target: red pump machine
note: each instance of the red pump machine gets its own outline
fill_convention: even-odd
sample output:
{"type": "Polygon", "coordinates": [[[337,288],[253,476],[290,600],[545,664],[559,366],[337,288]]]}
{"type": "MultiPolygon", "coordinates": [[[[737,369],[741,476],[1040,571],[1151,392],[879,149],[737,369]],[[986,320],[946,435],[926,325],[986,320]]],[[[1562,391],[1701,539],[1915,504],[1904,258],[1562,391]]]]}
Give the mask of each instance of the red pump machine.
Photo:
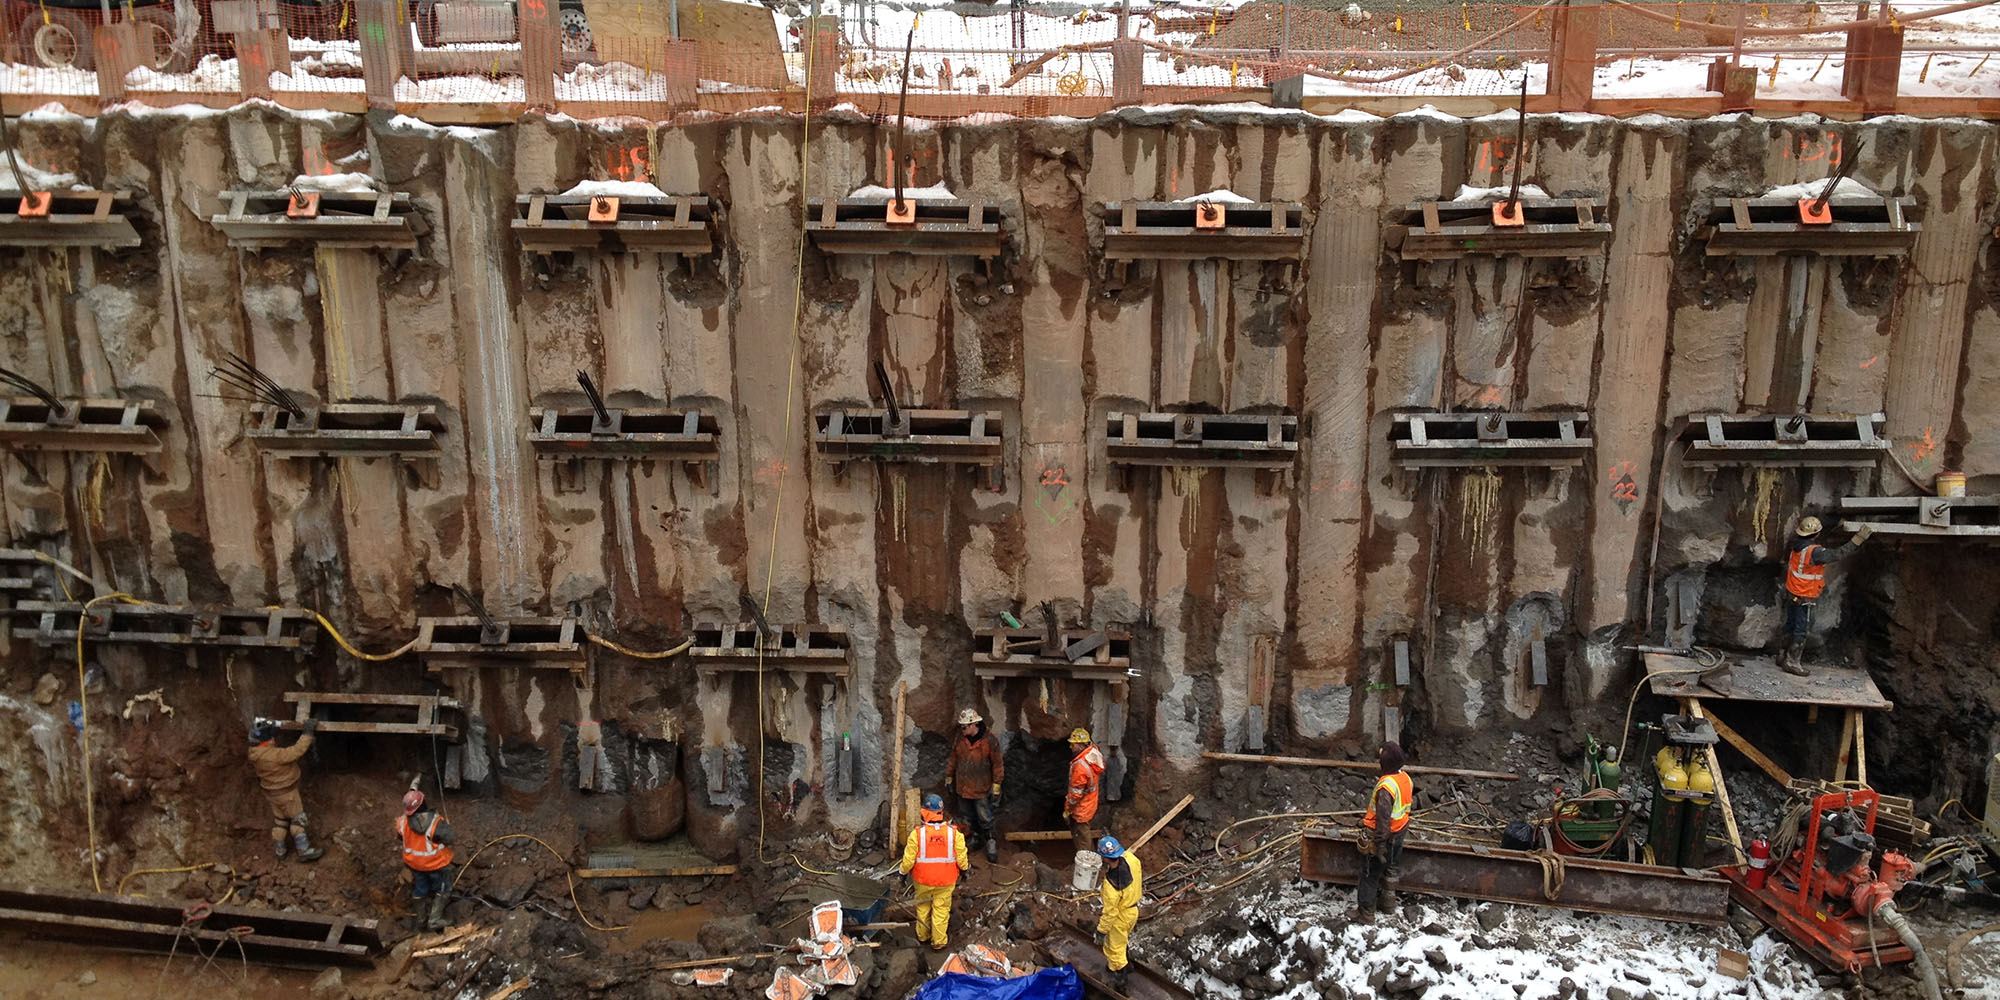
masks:
{"type": "Polygon", "coordinates": [[[1884,965],[1923,959],[1909,944],[1915,937],[1892,901],[1895,894],[1917,874],[1914,862],[1896,851],[1883,851],[1872,868],[1877,846],[1873,835],[1880,796],[1871,789],[1860,789],[1816,796],[1801,845],[1762,875],[1746,865],[1721,868],[1735,900],[1829,968],[1854,972],[1878,961],[1884,965]]]}

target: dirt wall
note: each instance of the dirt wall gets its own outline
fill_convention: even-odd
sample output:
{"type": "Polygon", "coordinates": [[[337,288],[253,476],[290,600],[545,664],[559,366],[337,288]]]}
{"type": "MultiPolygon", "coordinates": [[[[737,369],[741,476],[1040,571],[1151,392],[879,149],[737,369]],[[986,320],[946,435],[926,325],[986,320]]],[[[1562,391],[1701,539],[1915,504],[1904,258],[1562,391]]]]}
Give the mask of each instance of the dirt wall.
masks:
{"type": "MultiPolygon", "coordinates": [[[[1096,119],[927,125],[912,137],[916,179],[1000,205],[1009,252],[990,272],[965,259],[827,257],[799,247],[801,157],[814,198],[885,181],[886,126],[837,111],[812,125],[772,113],[659,127],[538,120],[481,130],[246,106],[221,114],[27,115],[16,130],[27,163],[137,194],[143,247],[127,252],[0,251],[0,359],[61,393],[152,398],[167,412],[166,449],[154,458],[25,457],[0,473],[0,513],[13,544],[43,548],[130,593],[166,603],[316,606],[369,647],[399,645],[463,583],[499,615],[573,612],[632,646],[662,646],[692,621],[736,621],[747,593],[779,621],[843,627],[855,651],[845,684],[794,674],[697,680],[688,667],[600,654],[580,685],[565,672],[490,668],[425,678],[418,664],[232,657],[236,718],[207,717],[223,742],[288,689],[420,690],[441,679],[480,721],[468,773],[530,798],[569,794],[578,721],[605,721],[623,794],[686,797],[689,831],[726,854],[761,789],[774,818],[866,827],[881,809],[891,740],[904,739],[909,774],[924,780],[958,707],[979,706],[1010,739],[1048,753],[1074,724],[1118,731],[1142,795],[1182,782],[1205,749],[1340,750],[1381,735],[1389,706],[1413,740],[1439,743],[1622,704],[1632,665],[1619,650],[1662,620],[1661,587],[1691,574],[1710,594],[1709,642],[1756,648],[1776,625],[1770,558],[1796,508],[1854,491],[1911,489],[1895,473],[1689,473],[1666,427],[1700,410],[1880,411],[1917,475],[1959,467],[1990,493],[2000,422],[1979,402],[2000,368],[1991,272],[1994,128],[1968,122],[1531,118],[1527,178],[1557,195],[1607,197],[1615,233],[1605,253],[1581,260],[1402,264],[1383,249],[1382,226],[1402,205],[1507,180],[1515,120],[1131,110],[1096,119]],[[1856,179],[1922,206],[1924,233],[1909,261],[1706,259],[1692,233],[1708,199],[1816,177],[1866,137],[1856,179]],[[1309,254],[1298,264],[1144,263],[1113,288],[1097,254],[1094,206],[1126,198],[1177,198],[1217,189],[1306,204],[1309,254]],[[275,461],[244,440],[245,404],[219,397],[209,369],[233,352],[316,399],[435,402],[446,426],[436,461],[275,461]],[[517,252],[507,230],[515,196],[611,177],[715,199],[718,253],[706,261],[608,255],[549,261],[517,252]],[[412,198],[431,229],[415,252],[234,250],[209,222],[225,189],[278,186],[315,169],[366,172],[412,198]],[[946,466],[833,467],[811,452],[810,413],[869,401],[878,359],[906,405],[998,409],[1008,424],[1001,488],[946,466]],[[1247,471],[1121,475],[1103,462],[1103,414],[1127,408],[1283,411],[1301,416],[1301,462],[1275,490],[1247,471]],[[1386,440],[1398,409],[1588,410],[1597,448],[1581,469],[1411,473],[1391,467],[1386,440]],[[719,416],[723,457],[700,481],[672,462],[538,463],[527,442],[529,406],[579,403],[575,370],[590,371],[614,403],[703,406],[719,416]],[[1138,674],[1125,689],[973,678],[970,631],[1048,600],[1068,618],[1133,629],[1138,674]],[[857,754],[854,794],[834,790],[831,767],[842,738],[857,754]],[[1531,684],[1528,647],[1546,641],[1551,683],[1531,684]],[[1413,686],[1392,683],[1396,641],[1410,644],[1413,686]],[[885,732],[898,685],[909,691],[906,731],[885,732]]],[[[75,802],[59,709],[25,701],[51,656],[15,638],[1,711],[31,733],[7,779],[33,811],[75,802]]],[[[139,655],[134,686],[214,684],[218,659],[139,655]]]]}

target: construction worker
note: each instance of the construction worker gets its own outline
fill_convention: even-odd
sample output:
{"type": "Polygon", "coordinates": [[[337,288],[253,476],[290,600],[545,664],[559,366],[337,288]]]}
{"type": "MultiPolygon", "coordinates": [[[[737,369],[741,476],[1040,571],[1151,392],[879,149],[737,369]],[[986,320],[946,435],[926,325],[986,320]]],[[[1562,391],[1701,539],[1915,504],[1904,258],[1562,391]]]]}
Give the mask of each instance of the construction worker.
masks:
{"type": "Polygon", "coordinates": [[[1396,741],[1383,743],[1378,755],[1379,776],[1372,789],[1362,823],[1361,839],[1358,844],[1362,858],[1354,921],[1370,922],[1376,912],[1394,915],[1397,905],[1392,886],[1399,869],[1404,842],[1404,831],[1409,822],[1414,792],[1412,780],[1403,770],[1405,759],[1404,751],[1396,741]]]}
{"type": "Polygon", "coordinates": [[[1063,819],[1068,823],[1074,849],[1080,852],[1093,849],[1096,842],[1093,826],[1099,807],[1101,779],[1105,769],[1105,759],[1100,749],[1095,746],[1088,731],[1083,728],[1075,728],[1067,740],[1072,757],[1063,812],[1063,819]]]}
{"type": "Polygon", "coordinates": [[[957,721],[961,728],[961,737],[954,743],[947,762],[946,784],[952,788],[957,799],[957,814],[969,827],[969,840],[983,841],[985,856],[989,862],[997,862],[998,852],[995,813],[1001,794],[1004,771],[1003,754],[997,738],[988,731],[983,719],[975,710],[968,708],[960,712],[957,721]]]}
{"type": "Polygon", "coordinates": [[[1143,892],[1143,870],[1138,856],[1127,852],[1115,837],[1107,835],[1098,842],[1096,849],[1104,859],[1100,889],[1102,912],[1096,928],[1114,987],[1125,993],[1128,942],[1138,920],[1140,902],[1143,892]]]}
{"type": "Polygon", "coordinates": [[[1777,663],[1785,672],[1797,676],[1807,676],[1809,672],[1802,662],[1813,608],[1825,590],[1825,567],[1849,556],[1872,534],[1872,526],[1864,524],[1846,544],[1830,549],[1818,541],[1824,526],[1818,517],[1808,515],[1801,518],[1787,549],[1782,595],[1785,613],[1784,629],[1777,663]]]}
{"type": "Polygon", "coordinates": [[[440,813],[426,807],[426,797],[413,786],[402,799],[403,815],[397,818],[395,829],[400,840],[403,860],[412,873],[412,922],[414,930],[443,930],[445,926],[444,912],[450,883],[453,832],[440,813]]]}
{"type": "Polygon", "coordinates": [[[946,821],[942,796],[928,793],[923,801],[920,813],[921,823],[909,834],[899,867],[916,885],[916,932],[920,941],[928,942],[935,952],[946,948],[953,893],[960,874],[970,868],[964,835],[952,824],[946,821]]]}
{"type": "Polygon", "coordinates": [[[278,747],[275,740],[279,728],[273,720],[257,717],[250,728],[248,757],[266,797],[272,817],[271,838],[275,857],[282,859],[287,855],[288,841],[296,847],[298,861],[311,862],[323,856],[323,850],[312,845],[307,834],[307,817],[299,787],[301,776],[300,759],[312,748],[318,720],[308,720],[303,724],[301,737],[290,747],[278,747]]]}

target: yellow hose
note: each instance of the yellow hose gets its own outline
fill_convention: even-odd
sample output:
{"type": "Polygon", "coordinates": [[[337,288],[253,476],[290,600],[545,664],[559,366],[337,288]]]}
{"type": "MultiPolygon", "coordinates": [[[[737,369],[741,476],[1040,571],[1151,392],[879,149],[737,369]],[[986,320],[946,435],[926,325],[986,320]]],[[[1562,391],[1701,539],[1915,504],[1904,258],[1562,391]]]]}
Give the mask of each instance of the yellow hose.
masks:
{"type": "Polygon", "coordinates": [[[605,926],[595,923],[584,913],[577,898],[574,871],[560,852],[538,837],[524,833],[501,835],[489,840],[479,848],[454,872],[452,882],[445,890],[447,894],[455,888],[457,882],[483,851],[497,843],[510,840],[529,840],[541,846],[564,864],[572,903],[580,919],[592,929],[609,932],[630,929],[626,926],[605,926]]]}
{"type": "Polygon", "coordinates": [[[353,646],[324,615],[315,610],[307,609],[319,624],[345,652],[358,659],[373,662],[380,662],[395,659],[409,652],[416,644],[418,640],[414,638],[404,645],[386,653],[376,654],[368,653],[353,646]]]}
{"type": "Polygon", "coordinates": [[[692,637],[686,639],[677,646],[658,652],[646,652],[635,650],[593,633],[586,633],[585,637],[594,644],[628,657],[644,660],[659,660],[671,658],[688,650],[692,645],[692,637]]]}
{"type": "Polygon", "coordinates": [[[84,652],[84,642],[90,608],[100,603],[114,600],[137,606],[144,606],[142,602],[123,591],[94,597],[85,603],[79,615],[76,627],[76,664],[79,689],[79,731],[82,769],[85,789],[86,818],[89,858],[94,890],[101,893],[102,887],[99,869],[94,814],[94,787],[91,773],[89,743],[88,698],[84,652]]]}
{"type": "Polygon", "coordinates": [[[217,863],[211,862],[180,867],[168,868],[141,869],[128,872],[119,882],[115,891],[119,895],[124,895],[127,883],[133,878],[141,875],[183,873],[211,869],[220,869],[224,867],[217,863]]]}

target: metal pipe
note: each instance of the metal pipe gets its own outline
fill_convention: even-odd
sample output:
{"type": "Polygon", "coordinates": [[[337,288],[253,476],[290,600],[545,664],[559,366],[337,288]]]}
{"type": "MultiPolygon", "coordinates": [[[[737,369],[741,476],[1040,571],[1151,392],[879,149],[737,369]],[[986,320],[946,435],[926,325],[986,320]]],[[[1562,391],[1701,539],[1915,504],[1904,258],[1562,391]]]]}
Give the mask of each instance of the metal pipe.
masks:
{"type": "Polygon", "coordinates": [[[903,169],[905,154],[906,113],[911,65],[910,57],[914,38],[915,18],[906,38],[895,137],[895,160],[891,167],[894,195],[893,208],[899,213],[905,211],[903,169]]]}

